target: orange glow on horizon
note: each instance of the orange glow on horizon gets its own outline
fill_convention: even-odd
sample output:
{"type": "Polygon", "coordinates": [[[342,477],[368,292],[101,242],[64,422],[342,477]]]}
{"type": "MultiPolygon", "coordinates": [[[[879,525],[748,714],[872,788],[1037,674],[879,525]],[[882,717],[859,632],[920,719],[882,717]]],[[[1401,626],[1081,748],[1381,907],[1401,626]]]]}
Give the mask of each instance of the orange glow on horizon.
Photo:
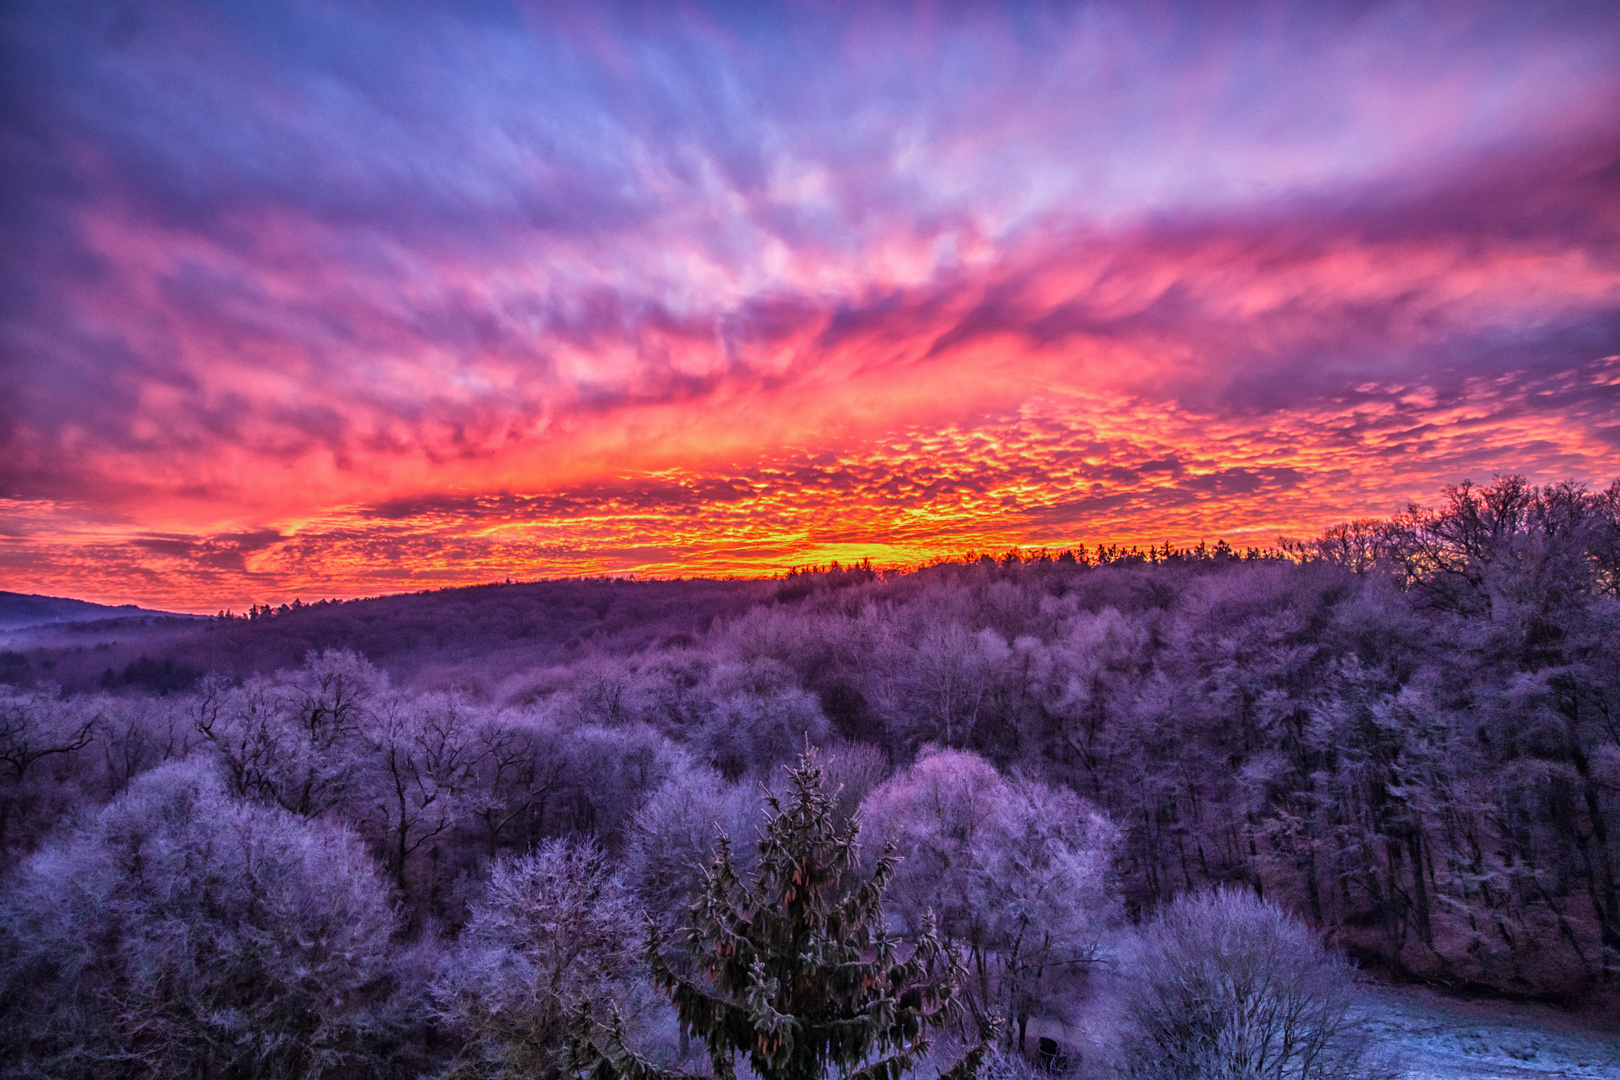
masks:
{"type": "Polygon", "coordinates": [[[982,8],[956,26],[880,5],[846,15],[794,8],[751,17],[673,9],[652,21],[608,5],[587,19],[337,9],[199,13],[180,0],[121,46],[87,16],[45,5],[19,16],[17,117],[0,119],[0,168],[12,210],[0,227],[0,589],[195,612],[532,577],[758,575],[837,560],[908,566],[976,551],[1210,542],[1259,545],[1438,499],[1443,485],[1509,472],[1602,488],[1620,475],[1620,24],[1618,15],[1485,4],[1439,18],[1375,4],[1349,20],[1331,6],[1263,19],[1217,7],[982,8]]]}
{"type": "MultiPolygon", "coordinates": [[[[1546,483],[1614,457],[1583,434],[1539,417],[1509,415],[1492,387],[1483,386],[1414,414],[1383,401],[1329,415],[1311,410],[1270,416],[1263,427],[1149,407],[1122,397],[1047,396],[973,425],[894,430],[827,452],[816,445],[768,448],[749,458],[697,457],[681,439],[662,468],[599,470],[548,490],[443,489],[278,519],[234,522],[200,537],[193,517],[124,529],[77,529],[28,539],[56,557],[33,562],[28,591],[73,590],[84,598],[205,613],[262,602],[370,595],[500,580],[579,575],[769,576],[792,567],[869,559],[881,567],[904,567],[978,551],[1228,541],[1237,546],[1268,546],[1282,536],[1308,536],[1341,519],[1396,512],[1409,502],[1431,503],[1459,471],[1484,480],[1498,440],[1537,449],[1522,468],[1546,483]]],[[[1620,360],[1610,358],[1603,377],[1620,379],[1620,360]]],[[[41,508],[42,524],[56,515],[55,508],[41,508]]]]}

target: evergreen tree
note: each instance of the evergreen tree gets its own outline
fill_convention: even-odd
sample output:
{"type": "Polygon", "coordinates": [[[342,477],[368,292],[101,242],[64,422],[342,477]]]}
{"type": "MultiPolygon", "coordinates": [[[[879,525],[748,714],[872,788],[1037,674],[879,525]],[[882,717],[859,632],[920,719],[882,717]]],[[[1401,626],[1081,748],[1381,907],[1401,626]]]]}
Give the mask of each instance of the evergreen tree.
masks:
{"type": "MultiPolygon", "coordinates": [[[[789,774],[791,790],[785,801],[770,796],[752,885],[740,882],[726,841],[706,874],[703,891],[691,907],[692,923],[684,932],[687,956],[672,960],[657,928],[649,923],[648,957],[655,981],[672,996],[682,1028],[706,1042],[716,1077],[732,1080],[735,1054],[746,1054],[753,1073],[763,1080],[822,1080],[831,1073],[847,1080],[898,1080],[925,1056],[933,1033],[959,1014],[960,966],[929,924],[905,959],[882,923],[883,892],[894,873],[896,858],[887,850],[864,881],[856,872],[856,824],[839,827],[813,750],[789,774]]],[[[625,1046],[616,1020],[597,1047],[588,1013],[579,1015],[572,1053],[574,1069],[594,1080],[656,1080],[668,1076],[625,1046]]],[[[942,1080],[972,1080],[985,1050],[982,1040],[942,1074],[942,1080]]]]}

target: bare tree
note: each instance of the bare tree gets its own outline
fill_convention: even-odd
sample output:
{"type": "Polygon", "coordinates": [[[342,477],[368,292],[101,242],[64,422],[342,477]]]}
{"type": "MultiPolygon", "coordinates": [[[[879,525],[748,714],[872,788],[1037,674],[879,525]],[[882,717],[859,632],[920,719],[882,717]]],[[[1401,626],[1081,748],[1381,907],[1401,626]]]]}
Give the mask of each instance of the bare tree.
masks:
{"type": "Polygon", "coordinates": [[[364,781],[369,825],[380,838],[385,864],[402,894],[410,891],[406,863],[420,848],[454,828],[464,810],[458,803],[480,761],[481,748],[473,737],[476,719],[456,697],[440,695],[420,702],[389,701],[368,727],[366,753],[368,768],[364,781]]]}
{"type": "Polygon", "coordinates": [[[310,818],[332,811],[348,798],[362,765],[363,731],[387,686],[385,676],[352,652],[329,651],[310,655],[305,665],[271,679],[255,678],[238,690],[219,680],[208,682],[194,708],[196,727],[220,757],[234,790],[310,818]]]}
{"type": "Polygon", "coordinates": [[[528,820],[531,835],[543,827],[547,800],[563,781],[566,763],[542,731],[513,717],[497,715],[475,725],[471,734],[476,743],[475,760],[467,797],[471,812],[480,822],[486,846],[485,856],[493,861],[509,828],[528,820]]]}
{"type": "Polygon", "coordinates": [[[93,741],[101,713],[92,702],[63,702],[54,694],[37,690],[24,692],[5,687],[0,690],[0,857],[9,849],[13,824],[37,802],[41,794],[31,785],[36,765],[47,759],[79,753],[93,741]]]}

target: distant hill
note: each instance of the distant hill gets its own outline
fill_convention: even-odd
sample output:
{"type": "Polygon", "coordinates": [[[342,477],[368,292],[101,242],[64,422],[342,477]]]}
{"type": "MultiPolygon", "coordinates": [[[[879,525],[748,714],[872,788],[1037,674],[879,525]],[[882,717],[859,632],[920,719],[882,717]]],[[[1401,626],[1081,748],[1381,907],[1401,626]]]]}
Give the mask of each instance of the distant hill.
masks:
{"type": "Polygon", "coordinates": [[[115,606],[103,605],[72,599],[0,591],[0,632],[53,624],[90,622],[139,616],[161,616],[176,617],[171,613],[144,609],[132,604],[115,606]]]}
{"type": "Polygon", "coordinates": [[[0,683],[27,686],[42,681],[72,692],[133,687],[164,692],[187,687],[208,671],[239,678],[298,665],[310,650],[354,649],[384,669],[397,683],[425,689],[475,686],[492,693],[516,676],[578,661],[584,653],[625,654],[702,634],[718,619],[734,617],[781,592],[780,581],[695,579],[645,582],[584,579],[467,587],[340,602],[328,601],[246,618],[224,620],[0,593],[0,676],[0,683]],[[32,609],[13,609],[18,601],[33,601],[32,609]]]}

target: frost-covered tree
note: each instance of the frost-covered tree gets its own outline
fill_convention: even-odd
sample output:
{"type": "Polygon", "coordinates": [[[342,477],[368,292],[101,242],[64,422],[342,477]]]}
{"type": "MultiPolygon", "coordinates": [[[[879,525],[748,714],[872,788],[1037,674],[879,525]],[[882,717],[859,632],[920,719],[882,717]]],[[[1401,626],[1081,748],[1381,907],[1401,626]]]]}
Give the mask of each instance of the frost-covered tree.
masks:
{"type": "Polygon", "coordinates": [[[637,723],[611,728],[591,724],[573,725],[560,723],[551,725],[548,736],[555,741],[563,761],[563,780],[556,793],[557,811],[549,827],[557,831],[589,833],[614,846],[639,805],[687,762],[686,752],[650,726],[637,723]]]}
{"type": "Polygon", "coordinates": [[[479,824],[484,857],[494,860],[503,842],[519,844],[534,837],[544,821],[548,801],[564,780],[564,759],[548,733],[505,713],[486,717],[472,727],[475,762],[464,801],[470,814],[479,824]]]}
{"type": "Polygon", "coordinates": [[[411,856],[452,829],[469,809],[459,805],[460,796],[470,785],[483,748],[474,737],[477,718],[460,698],[435,694],[425,700],[389,702],[366,728],[365,755],[367,766],[358,785],[364,791],[363,815],[369,831],[378,841],[387,868],[402,894],[411,889],[406,870],[411,856]]]}
{"type": "MultiPolygon", "coordinates": [[[[630,874],[650,913],[671,931],[682,920],[694,896],[702,890],[704,870],[717,855],[721,837],[748,841],[760,817],[761,802],[756,792],[746,785],[729,783],[714,769],[696,766],[675,774],[641,806],[631,824],[626,858],[630,874]]],[[[752,872],[752,845],[744,843],[742,850],[732,853],[743,875],[752,872]]]]}
{"type": "Polygon", "coordinates": [[[841,827],[854,820],[861,805],[869,794],[889,776],[890,768],[887,755],[878,747],[867,743],[851,742],[838,742],[825,749],[822,754],[824,784],[833,803],[836,823],[841,827]]]}
{"type": "Polygon", "coordinates": [[[1338,1080],[1362,1076],[1367,1044],[1349,1013],[1353,974],[1347,961],[1326,949],[1311,931],[1281,909],[1244,891],[1224,889],[1178,899],[1141,931],[1125,959],[1124,1015],[1127,1022],[1127,1074],[1145,1080],[1338,1080]]]}
{"type": "Polygon", "coordinates": [[[967,949],[975,1005],[980,1011],[1009,1017],[1021,1043],[1030,1017],[1046,1014],[1061,991],[1079,979],[1096,958],[1100,933],[1112,921],[1116,906],[1110,879],[1110,864],[1117,838],[1116,829],[1072,792],[1038,783],[1005,779],[984,759],[962,751],[927,752],[912,768],[876,789],[863,806],[863,826],[874,838],[891,844],[901,858],[890,899],[905,926],[915,929],[936,915],[947,939],[967,949]]]}
{"type": "Polygon", "coordinates": [[[697,756],[730,778],[766,776],[774,767],[791,763],[807,741],[819,745],[827,740],[831,728],[816,696],[797,686],[792,673],[781,663],[757,658],[748,664],[721,664],[698,690],[700,720],[690,739],[697,756]]]}
{"type": "Polygon", "coordinates": [[[166,1077],[170,1076],[307,1077],[332,1074],[362,1063],[384,1028],[379,1010],[390,990],[389,940],[396,924],[391,901],[370,857],[348,830],[230,797],[210,772],[185,761],[160,767],[134,781],[127,793],[66,836],[38,851],[9,878],[0,903],[0,1042],[9,1048],[0,1070],[11,1075],[166,1077]]]}
{"type": "Polygon", "coordinates": [[[495,863],[482,897],[474,902],[469,923],[432,984],[431,993],[438,1016],[467,1040],[454,1077],[525,1078],[561,1076],[569,1019],[584,1005],[604,1015],[637,994],[631,979],[641,972],[642,915],[630,890],[594,843],[552,840],[531,854],[495,863]]]}
{"type": "Polygon", "coordinates": [[[262,800],[305,817],[319,816],[340,807],[350,798],[366,763],[364,731],[387,687],[386,677],[363,658],[349,651],[311,652],[304,666],[269,678],[254,678],[238,689],[221,680],[207,680],[193,708],[196,728],[219,757],[234,792],[262,800]]]}

